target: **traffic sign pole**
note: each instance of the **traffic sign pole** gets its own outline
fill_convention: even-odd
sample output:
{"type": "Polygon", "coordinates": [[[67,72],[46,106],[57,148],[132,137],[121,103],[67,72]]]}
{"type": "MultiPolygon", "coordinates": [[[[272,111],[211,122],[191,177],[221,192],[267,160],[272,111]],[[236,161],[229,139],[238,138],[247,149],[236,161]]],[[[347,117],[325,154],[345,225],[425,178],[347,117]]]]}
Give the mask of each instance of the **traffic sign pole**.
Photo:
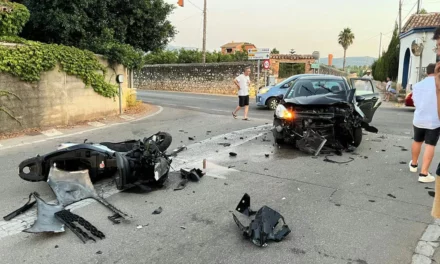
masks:
{"type": "Polygon", "coordinates": [[[256,86],[257,91],[258,91],[260,79],[260,61],[258,58],[258,67],[257,82],[257,88],[256,86]]]}

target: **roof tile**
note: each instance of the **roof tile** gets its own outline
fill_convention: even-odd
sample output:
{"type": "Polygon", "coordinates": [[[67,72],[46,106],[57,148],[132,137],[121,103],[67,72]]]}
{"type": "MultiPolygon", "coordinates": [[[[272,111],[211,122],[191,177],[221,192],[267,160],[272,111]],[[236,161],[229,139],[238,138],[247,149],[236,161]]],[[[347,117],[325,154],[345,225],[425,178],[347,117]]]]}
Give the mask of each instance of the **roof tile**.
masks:
{"type": "Polygon", "coordinates": [[[413,14],[406,23],[402,30],[402,34],[403,33],[407,32],[413,29],[427,27],[435,27],[440,26],[440,13],[430,13],[426,14],[413,14]]]}

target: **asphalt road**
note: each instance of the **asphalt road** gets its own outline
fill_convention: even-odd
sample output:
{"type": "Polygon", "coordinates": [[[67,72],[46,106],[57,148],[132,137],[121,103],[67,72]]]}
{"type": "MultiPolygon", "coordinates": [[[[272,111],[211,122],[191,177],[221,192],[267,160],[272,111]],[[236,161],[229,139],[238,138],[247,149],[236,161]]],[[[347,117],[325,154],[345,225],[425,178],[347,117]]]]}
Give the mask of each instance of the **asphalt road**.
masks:
{"type": "Polygon", "coordinates": [[[0,150],[0,176],[4,183],[0,185],[0,214],[4,216],[25,203],[30,192],[37,191],[47,201],[52,201],[54,197],[46,182],[32,183],[21,180],[17,174],[17,166],[23,159],[54,150],[59,143],[70,141],[81,142],[86,138],[90,141],[119,141],[131,138],[139,138],[160,131],[167,131],[173,135],[172,149],[184,143],[189,147],[173,161],[173,168],[177,170],[183,167],[201,167],[203,158],[208,160],[208,174],[198,183],[189,183],[183,191],[173,191],[179,181],[179,173],[172,173],[166,187],[149,193],[116,192],[111,184],[97,184],[96,189],[105,191],[108,201],[131,216],[129,223],[114,225],[106,217],[112,214],[100,204],[94,203],[77,208],[73,212],[87,219],[106,235],[106,239],[84,245],[70,230],[59,234],[32,234],[20,232],[24,226],[32,223],[35,218],[24,216],[10,222],[0,221],[0,263],[134,263],[266,263],[393,264],[410,263],[417,244],[426,228],[432,221],[430,214],[432,199],[427,193],[434,184],[417,184],[417,176],[409,172],[406,164],[410,158],[410,151],[403,151],[401,147],[411,149],[411,111],[384,107],[378,110],[373,123],[379,130],[379,134],[367,134],[355,153],[344,153],[342,157],[330,156],[329,160],[352,162],[341,164],[326,162],[323,155],[315,159],[290,148],[274,146],[270,131],[272,112],[251,107],[251,121],[235,120],[230,114],[236,103],[235,97],[137,91],[140,99],[164,106],[164,111],[153,117],[124,125],[15,148],[0,150]],[[251,196],[251,206],[255,211],[265,204],[281,213],[292,231],[286,239],[278,243],[270,242],[266,248],[259,248],[243,238],[232,218],[233,211],[246,226],[250,221],[234,210],[245,192],[251,196]],[[164,211],[157,216],[151,213],[160,206],[164,211]],[[238,153],[234,159],[228,156],[231,151],[238,153]],[[225,142],[233,144],[229,147],[218,145],[225,142]]]}

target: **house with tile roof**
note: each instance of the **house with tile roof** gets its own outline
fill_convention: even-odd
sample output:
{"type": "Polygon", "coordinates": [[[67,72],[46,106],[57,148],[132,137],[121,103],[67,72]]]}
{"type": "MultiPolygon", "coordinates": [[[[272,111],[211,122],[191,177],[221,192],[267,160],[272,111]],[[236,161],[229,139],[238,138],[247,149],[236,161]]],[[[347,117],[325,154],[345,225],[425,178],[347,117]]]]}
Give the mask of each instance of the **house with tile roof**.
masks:
{"type": "Polygon", "coordinates": [[[402,29],[402,31],[399,36],[400,40],[400,48],[399,65],[398,82],[405,89],[410,87],[419,81],[419,70],[421,70],[423,75],[425,74],[427,65],[431,63],[435,63],[436,55],[434,51],[436,41],[432,40],[435,29],[440,25],[440,13],[436,12],[435,13],[421,14],[415,14],[411,16],[402,29]],[[420,56],[415,56],[411,49],[412,44],[415,39],[420,39],[424,45],[424,49],[420,56]],[[422,62],[422,67],[419,69],[420,62],[422,62]]]}
{"type": "Polygon", "coordinates": [[[232,42],[226,44],[222,46],[221,45],[221,50],[222,54],[233,54],[237,51],[242,51],[243,45],[245,49],[246,50],[251,49],[255,49],[256,47],[254,44],[246,42],[236,42],[232,41],[232,42]]]}

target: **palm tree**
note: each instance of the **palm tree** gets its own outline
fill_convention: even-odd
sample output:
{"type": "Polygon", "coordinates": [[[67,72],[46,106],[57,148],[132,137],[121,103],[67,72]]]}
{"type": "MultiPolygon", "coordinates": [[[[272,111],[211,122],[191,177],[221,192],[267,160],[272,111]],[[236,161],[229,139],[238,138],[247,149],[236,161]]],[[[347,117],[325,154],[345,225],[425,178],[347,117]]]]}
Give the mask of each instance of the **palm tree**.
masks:
{"type": "Polygon", "coordinates": [[[355,38],[354,34],[353,33],[350,28],[345,28],[344,30],[339,33],[338,42],[342,47],[343,47],[344,51],[343,70],[345,70],[346,60],[346,52],[348,48],[353,42],[355,38]]]}

